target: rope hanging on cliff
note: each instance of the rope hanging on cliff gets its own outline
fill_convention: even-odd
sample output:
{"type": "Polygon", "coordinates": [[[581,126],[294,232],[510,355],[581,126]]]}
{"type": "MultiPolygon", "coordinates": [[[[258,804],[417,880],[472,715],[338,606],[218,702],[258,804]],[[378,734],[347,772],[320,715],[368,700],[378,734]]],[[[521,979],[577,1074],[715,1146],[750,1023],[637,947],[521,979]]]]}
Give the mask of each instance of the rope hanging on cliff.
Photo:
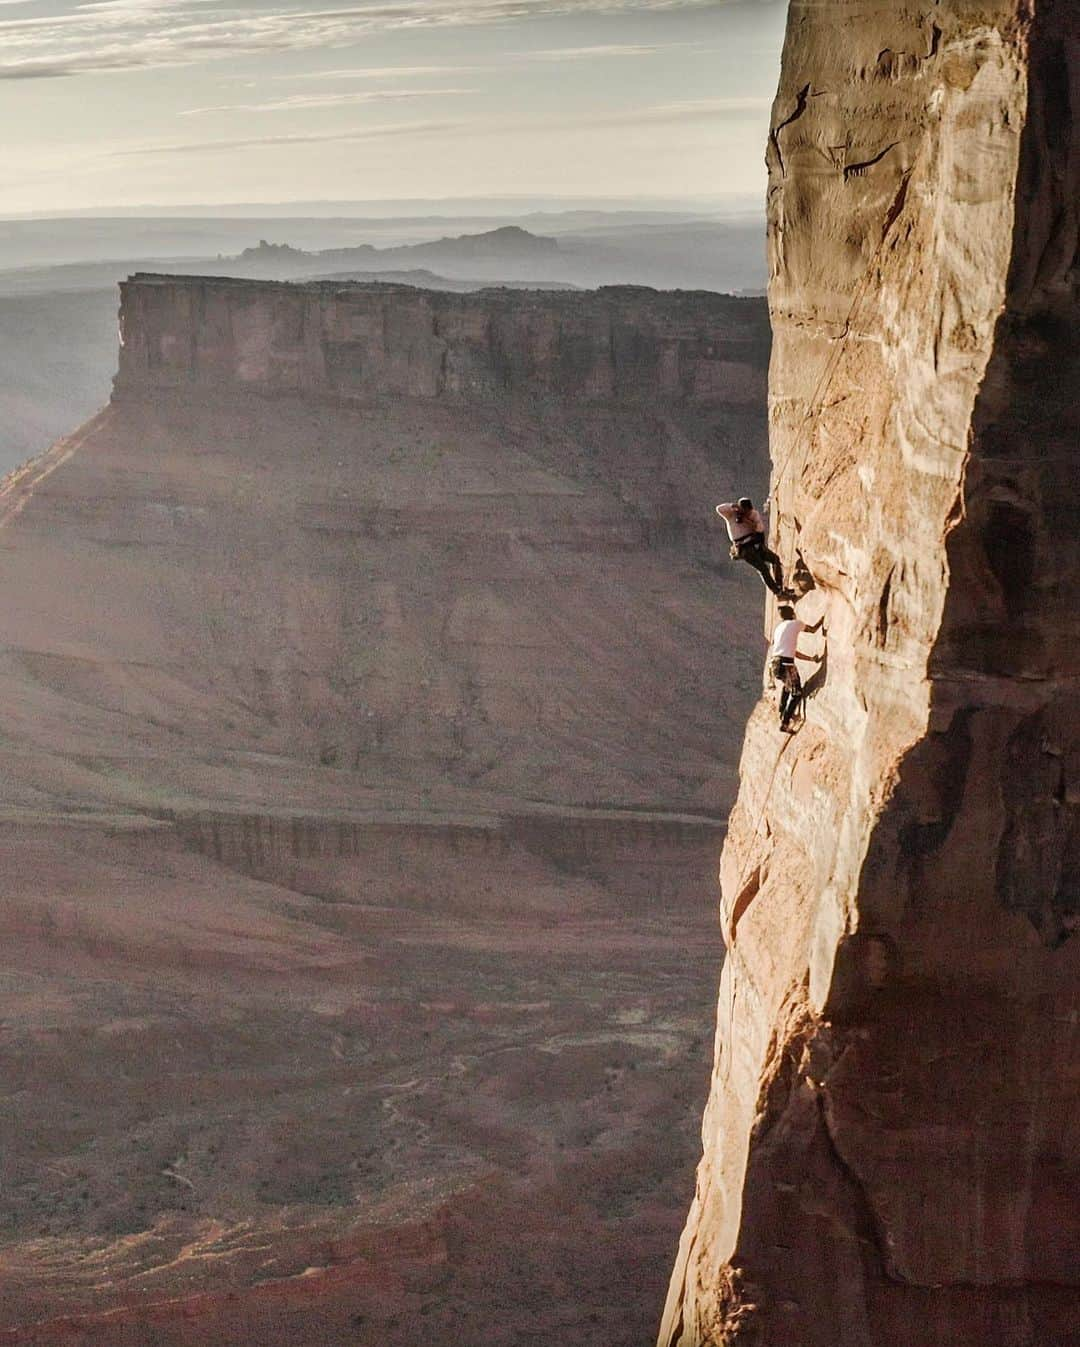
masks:
{"type": "MultiPolygon", "coordinates": [[[[918,155],[904,175],[885,222],[881,236],[856,288],[842,330],[822,370],[793,443],[777,470],[770,491],[770,496],[774,499],[788,467],[800,447],[809,424],[822,410],[825,398],[834,377],[859,306],[866,294],[870,278],[895,223],[902,212],[906,200],[908,187],[918,155]]],[[[750,836],[752,846],[755,842],[770,801],[779,764],[792,740],[788,738],[783,742],[775,759],[761,807],[750,836]]],[[[752,867],[740,863],[740,875],[735,891],[731,930],[728,934],[732,937],[741,912],[735,910],[752,872],[752,867]]],[[[776,528],[779,534],[782,515],[777,511],[776,528]]]]}
{"type": "MultiPolygon", "coordinates": [[[[881,236],[856,288],[842,330],[822,370],[792,446],[776,471],[770,494],[774,499],[789,464],[802,443],[808,425],[821,411],[858,309],[867,291],[871,275],[906,201],[908,185],[918,156],[904,175],[885,222],[881,236]]],[[[788,738],[783,742],[775,759],[761,807],[751,833],[751,846],[755,842],[770,801],[779,764],[792,740],[788,738]]],[[[740,876],[735,891],[734,901],[736,906],[750,876],[752,867],[745,866],[740,860],[740,876]]],[[[733,909],[731,936],[740,914],[733,909]]],[[[781,518],[778,510],[776,517],[776,526],[779,533],[781,518]]]]}
{"type": "MultiPolygon", "coordinates": [[[[803,443],[808,427],[819,416],[843,354],[859,308],[868,290],[870,280],[894,228],[906,205],[910,182],[929,139],[930,130],[928,126],[913,155],[911,164],[903,175],[883,223],[880,237],[856,287],[841,331],[816,383],[808,405],[790,448],[776,469],[770,489],[770,497],[778,507],[777,495],[788,468],[803,443]]],[[[792,740],[788,738],[782,744],[775,759],[761,807],[750,836],[750,846],[755,842],[770,801],[779,764],[792,740]]],[[[751,868],[740,863],[740,875],[733,901],[736,907],[750,877],[751,868]]],[[[943,43],[937,42],[936,66],[940,67],[943,43]]],[[[777,536],[783,517],[777,507],[775,516],[777,536]]],[[[739,917],[733,906],[731,936],[739,917]]]]}

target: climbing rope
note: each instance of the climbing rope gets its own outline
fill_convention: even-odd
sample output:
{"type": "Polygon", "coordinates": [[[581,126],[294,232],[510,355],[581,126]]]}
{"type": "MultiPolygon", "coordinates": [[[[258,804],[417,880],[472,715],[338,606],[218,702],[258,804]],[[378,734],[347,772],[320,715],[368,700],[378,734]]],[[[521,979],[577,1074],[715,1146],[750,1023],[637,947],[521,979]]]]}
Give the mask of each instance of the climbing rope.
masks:
{"type": "MultiPolygon", "coordinates": [[[[776,543],[779,547],[783,516],[779,509],[778,492],[789,467],[803,444],[809,427],[820,416],[861,305],[867,293],[871,278],[897,223],[906,208],[909,185],[929,140],[931,127],[927,127],[902,178],[885,218],[878,241],[856,286],[842,328],[822,369],[791,446],[775,470],[770,488],[770,501],[777,506],[775,518],[776,543]]],[[[771,798],[779,765],[791,740],[789,736],[781,746],[775,759],[761,807],[750,836],[750,847],[755,844],[771,798]]],[[[733,896],[736,903],[751,874],[751,867],[740,862],[741,874],[733,896]]],[[[944,43],[937,42],[935,71],[940,68],[944,43]]]]}
{"type": "MultiPolygon", "coordinates": [[[[904,176],[886,221],[881,236],[856,288],[841,331],[822,370],[793,442],[776,471],[770,491],[770,500],[775,498],[788,467],[801,446],[810,423],[819,415],[836,372],[859,307],[866,293],[872,273],[906,201],[907,189],[918,156],[904,176]]],[[[750,836],[750,848],[754,846],[771,797],[779,765],[791,740],[790,735],[781,746],[775,759],[761,807],[750,836]]],[[[752,871],[752,866],[739,860],[741,874],[734,895],[734,903],[743,891],[752,871]]],[[[782,517],[778,509],[776,517],[776,541],[779,546],[782,517]]]]}

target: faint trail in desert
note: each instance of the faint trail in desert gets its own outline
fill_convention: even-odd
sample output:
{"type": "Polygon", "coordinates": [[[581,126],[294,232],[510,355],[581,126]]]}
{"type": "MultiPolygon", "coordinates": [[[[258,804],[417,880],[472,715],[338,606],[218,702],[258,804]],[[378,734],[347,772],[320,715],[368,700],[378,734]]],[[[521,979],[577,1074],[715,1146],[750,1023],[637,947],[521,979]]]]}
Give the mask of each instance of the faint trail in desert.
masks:
{"type": "Polygon", "coordinates": [[[80,429],[76,435],[62,438],[36,458],[16,469],[0,482],[0,531],[22,513],[37,488],[54,472],[68,462],[92,434],[107,425],[112,413],[111,407],[106,407],[80,429]]]}

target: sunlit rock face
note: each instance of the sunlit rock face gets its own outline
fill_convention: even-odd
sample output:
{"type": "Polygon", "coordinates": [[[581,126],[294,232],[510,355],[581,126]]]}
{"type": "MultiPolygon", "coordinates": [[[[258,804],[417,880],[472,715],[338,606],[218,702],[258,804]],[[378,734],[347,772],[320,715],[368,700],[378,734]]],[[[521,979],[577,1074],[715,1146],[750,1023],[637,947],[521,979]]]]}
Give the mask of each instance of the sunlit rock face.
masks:
{"type": "Polygon", "coordinates": [[[1080,152],[1080,13],[1073,3],[950,3],[889,6],[793,2],[768,150],[773,491],[780,510],[779,549],[799,575],[801,617],[826,620],[806,648],[825,653],[801,733],[783,740],[765,703],[751,716],[720,877],[727,958],[721,984],[715,1068],[697,1187],[660,1330],[663,1347],[731,1343],[792,1347],[962,1346],[1076,1343],[1080,1298],[1080,828],[1080,707],[1075,678],[1080,342],[1075,269],[1080,152]]]}

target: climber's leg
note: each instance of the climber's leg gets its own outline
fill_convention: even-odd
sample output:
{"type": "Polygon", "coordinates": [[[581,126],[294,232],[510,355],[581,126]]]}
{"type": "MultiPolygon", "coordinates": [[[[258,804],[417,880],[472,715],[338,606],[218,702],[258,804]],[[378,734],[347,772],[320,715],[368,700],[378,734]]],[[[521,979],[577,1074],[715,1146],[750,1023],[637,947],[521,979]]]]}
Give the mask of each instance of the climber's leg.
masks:
{"type": "Polygon", "coordinates": [[[787,661],[775,656],[770,662],[769,671],[772,678],[780,686],[779,705],[779,713],[781,726],[783,726],[786,716],[788,697],[786,674],[786,667],[787,661]]]}
{"type": "Polygon", "coordinates": [[[775,560],[777,569],[780,565],[779,558],[772,554],[764,546],[763,534],[756,534],[737,543],[734,549],[738,559],[746,562],[757,570],[768,589],[779,598],[783,596],[782,584],[770,572],[770,557],[775,560]]]}
{"type": "Polygon", "coordinates": [[[789,728],[797,710],[801,699],[802,687],[801,679],[794,661],[785,661],[783,663],[783,690],[780,703],[780,720],[781,728],[785,730],[789,728]]]}
{"type": "Polygon", "coordinates": [[[764,561],[771,565],[775,587],[774,592],[783,594],[787,593],[783,586],[783,573],[782,562],[778,555],[768,548],[763,541],[760,548],[760,554],[764,561]]]}

